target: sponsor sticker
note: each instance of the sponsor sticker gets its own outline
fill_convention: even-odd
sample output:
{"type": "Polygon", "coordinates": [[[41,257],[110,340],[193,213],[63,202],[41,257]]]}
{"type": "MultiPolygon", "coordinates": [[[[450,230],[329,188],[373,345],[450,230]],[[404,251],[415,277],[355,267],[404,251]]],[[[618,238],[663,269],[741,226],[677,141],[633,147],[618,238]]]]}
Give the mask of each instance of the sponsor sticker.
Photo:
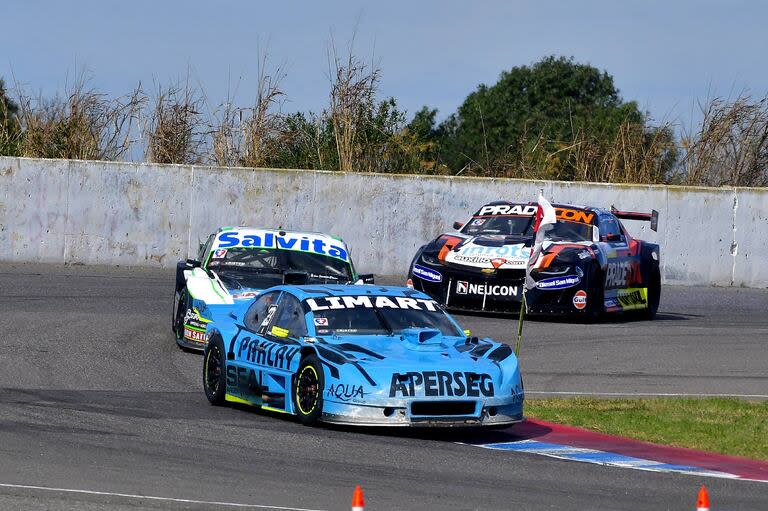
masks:
{"type": "Polygon", "coordinates": [[[594,213],[581,210],[566,208],[556,208],[556,216],[558,220],[563,220],[589,224],[591,224],[594,217],[594,213]]]}
{"type": "Polygon", "coordinates": [[[326,396],[335,398],[345,402],[352,401],[357,401],[364,398],[365,394],[362,386],[360,385],[346,384],[340,383],[338,384],[333,384],[326,390],[326,396]]]}
{"type": "Polygon", "coordinates": [[[236,231],[226,231],[219,234],[216,243],[217,250],[235,247],[247,247],[268,249],[291,250],[309,252],[336,258],[345,261],[349,260],[347,249],[341,243],[337,244],[316,236],[293,233],[282,235],[278,233],[253,231],[242,232],[236,231]]]}
{"type": "Polygon", "coordinates": [[[483,283],[483,284],[472,283],[465,281],[457,281],[456,288],[456,294],[463,294],[483,295],[494,296],[517,296],[519,291],[518,286],[496,285],[483,283]]]}
{"type": "Polygon", "coordinates": [[[537,288],[544,290],[557,290],[572,287],[579,284],[581,281],[580,277],[573,275],[561,277],[554,277],[541,280],[537,282],[537,288]]]}
{"type": "Polygon", "coordinates": [[[225,258],[227,251],[227,249],[218,249],[213,252],[212,258],[215,259],[220,259],[225,258]]]}
{"type": "Polygon", "coordinates": [[[442,397],[446,396],[455,397],[493,397],[495,391],[493,381],[490,374],[469,372],[425,371],[421,372],[394,373],[391,380],[389,397],[414,397],[418,396],[435,397],[442,397]]]}
{"type": "Polygon", "coordinates": [[[199,343],[205,343],[207,339],[206,338],[206,332],[201,332],[187,328],[184,328],[184,337],[188,340],[199,343]]]}
{"type": "Polygon", "coordinates": [[[527,264],[531,251],[530,247],[526,247],[522,244],[505,245],[491,246],[479,245],[473,242],[469,242],[464,244],[456,250],[452,250],[445,254],[445,260],[454,263],[480,267],[493,268],[502,265],[512,268],[523,267],[527,264]]]}
{"type": "Polygon", "coordinates": [[[473,220],[472,219],[471,225],[474,226],[480,226],[484,224],[485,223],[485,219],[481,218],[477,218],[473,220]]]}
{"type": "Polygon", "coordinates": [[[397,296],[376,296],[362,295],[360,296],[331,296],[319,298],[309,298],[304,301],[309,307],[312,312],[330,310],[364,308],[372,308],[381,309],[385,308],[396,309],[406,309],[426,311],[439,311],[437,303],[433,300],[421,299],[397,296]]]}
{"type": "Polygon", "coordinates": [[[273,326],[271,330],[271,334],[277,337],[284,338],[288,336],[290,330],[276,326],[273,326]]]}
{"type": "Polygon", "coordinates": [[[324,326],[322,327],[328,326],[328,318],[320,317],[315,317],[314,320],[314,325],[317,326],[324,326]]]}
{"type": "Polygon", "coordinates": [[[587,293],[583,290],[579,290],[574,294],[573,299],[573,304],[576,309],[582,310],[586,307],[587,303],[587,293]]]}
{"type": "Polygon", "coordinates": [[[442,282],[442,274],[435,270],[416,264],[413,265],[412,272],[413,274],[421,279],[429,282],[433,282],[437,283],[442,282]]]}
{"type": "Polygon", "coordinates": [[[490,260],[490,262],[494,269],[497,269],[504,264],[507,263],[507,260],[503,258],[495,258],[490,260]]]}
{"type": "MultiPolygon", "coordinates": [[[[237,351],[237,358],[244,361],[246,360],[257,365],[266,366],[281,369],[288,369],[295,356],[300,352],[300,348],[289,346],[280,342],[273,342],[248,335],[240,339],[237,351]]],[[[236,368],[237,374],[246,369],[241,366],[236,368]]],[[[230,367],[235,367],[227,364],[227,370],[229,374],[230,367]]]]}
{"type": "Polygon", "coordinates": [[[642,279],[639,265],[636,261],[626,260],[627,261],[612,262],[607,265],[605,283],[606,289],[612,289],[626,287],[641,283],[642,279]]]}
{"type": "Polygon", "coordinates": [[[630,288],[628,289],[618,290],[616,300],[623,310],[630,310],[646,308],[648,307],[647,295],[647,288],[630,288]]]}
{"type": "Polygon", "coordinates": [[[537,206],[533,205],[513,204],[502,204],[500,205],[487,205],[482,207],[478,213],[478,216],[493,215],[510,215],[531,216],[535,214],[537,210],[537,206]]]}

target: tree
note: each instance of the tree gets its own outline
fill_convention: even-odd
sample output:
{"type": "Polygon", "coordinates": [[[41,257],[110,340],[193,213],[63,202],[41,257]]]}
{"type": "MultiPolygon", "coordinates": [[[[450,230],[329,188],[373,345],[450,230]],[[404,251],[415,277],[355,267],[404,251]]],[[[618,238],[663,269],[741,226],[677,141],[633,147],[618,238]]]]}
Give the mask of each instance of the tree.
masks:
{"type": "Polygon", "coordinates": [[[576,63],[573,59],[550,56],[530,66],[518,66],[502,73],[497,83],[491,86],[482,84],[467,97],[456,113],[446,119],[437,129],[441,157],[451,168],[458,170],[468,165],[480,167],[488,174],[501,162],[519,161],[527,149],[542,143],[552,146],[573,140],[581,132],[606,140],[614,138],[622,122],[644,123],[644,116],[635,103],[622,100],[611,76],[589,65],[576,63]]]}

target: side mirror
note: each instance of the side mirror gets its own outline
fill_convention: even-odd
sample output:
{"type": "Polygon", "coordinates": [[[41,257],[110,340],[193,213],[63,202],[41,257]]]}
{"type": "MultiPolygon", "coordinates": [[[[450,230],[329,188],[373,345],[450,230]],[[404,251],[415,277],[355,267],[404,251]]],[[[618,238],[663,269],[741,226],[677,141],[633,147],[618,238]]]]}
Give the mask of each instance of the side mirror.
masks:
{"type": "Polygon", "coordinates": [[[453,228],[456,230],[460,230],[465,224],[461,222],[455,221],[453,224],[453,228]]]}
{"type": "Polygon", "coordinates": [[[201,261],[196,260],[192,259],[187,259],[186,262],[186,266],[189,268],[198,268],[202,267],[202,265],[201,261]]]}
{"type": "Polygon", "coordinates": [[[357,284],[374,284],[374,274],[358,274],[358,280],[354,283],[357,284]]]}

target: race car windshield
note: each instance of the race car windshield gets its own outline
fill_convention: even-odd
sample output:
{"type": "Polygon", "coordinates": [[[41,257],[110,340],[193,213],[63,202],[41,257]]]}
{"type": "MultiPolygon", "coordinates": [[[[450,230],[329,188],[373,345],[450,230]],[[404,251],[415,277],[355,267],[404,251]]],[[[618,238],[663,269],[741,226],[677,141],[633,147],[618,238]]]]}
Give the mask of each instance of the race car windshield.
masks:
{"type": "MultiPolygon", "coordinates": [[[[393,308],[361,307],[315,310],[312,315],[317,336],[340,335],[397,335],[410,328],[424,328],[437,329],[445,336],[459,336],[463,335],[443,311],[435,306],[433,311],[393,308]]],[[[372,299],[377,297],[367,297],[372,299]]]]}
{"type": "Polygon", "coordinates": [[[462,233],[474,236],[481,235],[530,236],[533,231],[533,216],[526,216],[498,215],[499,216],[481,217],[473,217],[464,227],[461,231],[462,233]]]}
{"type": "Polygon", "coordinates": [[[213,250],[207,267],[219,273],[237,277],[254,278],[260,274],[262,280],[279,280],[284,272],[306,272],[309,276],[309,281],[313,283],[343,283],[352,281],[352,274],[350,264],[339,259],[316,253],[287,250],[241,247],[213,250]]]}
{"type": "Polygon", "coordinates": [[[545,233],[545,240],[554,241],[568,241],[572,242],[585,241],[592,241],[592,225],[576,222],[559,220],[554,224],[553,228],[545,233]]]}
{"type": "MultiPolygon", "coordinates": [[[[462,229],[462,233],[474,236],[482,235],[533,236],[534,216],[521,216],[499,215],[490,217],[475,217],[462,229]]],[[[545,239],[552,241],[592,241],[592,226],[588,224],[563,220],[558,220],[550,231],[545,234],[545,239]]]]}

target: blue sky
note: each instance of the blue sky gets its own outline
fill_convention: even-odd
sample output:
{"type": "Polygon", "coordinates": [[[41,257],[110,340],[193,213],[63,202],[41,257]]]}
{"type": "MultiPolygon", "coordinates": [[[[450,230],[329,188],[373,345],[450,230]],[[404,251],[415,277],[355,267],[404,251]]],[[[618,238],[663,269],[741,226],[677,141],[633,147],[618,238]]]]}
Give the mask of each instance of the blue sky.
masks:
{"type": "Polygon", "coordinates": [[[635,99],[656,118],[689,124],[694,101],[713,95],[728,96],[745,89],[756,95],[768,94],[768,2],[758,1],[510,1],[400,1],[374,2],[341,0],[268,2],[253,0],[136,0],[124,1],[0,0],[0,75],[12,82],[12,76],[30,89],[47,95],[63,88],[66,79],[82,68],[89,72],[94,86],[110,94],[127,93],[139,80],[150,90],[153,82],[167,82],[190,74],[203,85],[212,104],[221,102],[230,90],[241,104],[250,103],[256,79],[259,48],[267,48],[274,64],[284,65],[287,75],[282,85],[288,96],[282,110],[321,110],[327,103],[328,88],[326,52],[331,35],[343,46],[357,28],[355,51],[365,58],[374,57],[382,69],[381,95],[395,97],[410,113],[425,105],[440,109],[440,119],[450,114],[479,83],[494,83],[502,70],[530,63],[550,54],[571,56],[612,73],[624,99],[635,99]]]}

